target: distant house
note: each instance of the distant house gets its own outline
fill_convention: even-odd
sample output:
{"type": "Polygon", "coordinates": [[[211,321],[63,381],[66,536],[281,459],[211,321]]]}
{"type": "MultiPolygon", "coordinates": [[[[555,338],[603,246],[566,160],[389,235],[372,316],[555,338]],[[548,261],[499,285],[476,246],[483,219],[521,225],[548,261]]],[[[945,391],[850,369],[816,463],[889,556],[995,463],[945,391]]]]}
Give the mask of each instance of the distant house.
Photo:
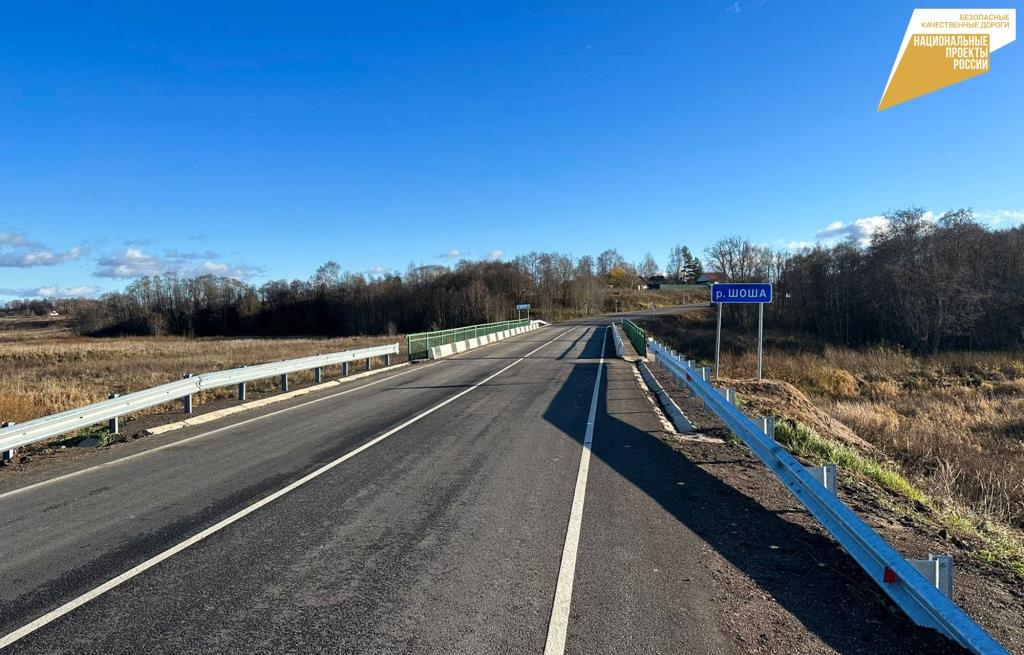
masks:
{"type": "Polygon", "coordinates": [[[661,288],[666,282],[666,276],[658,274],[660,275],[654,275],[646,279],[646,288],[651,290],[655,290],[661,288]]]}
{"type": "Polygon", "coordinates": [[[697,283],[707,285],[723,281],[724,277],[721,273],[715,272],[705,272],[698,278],[697,283]]]}

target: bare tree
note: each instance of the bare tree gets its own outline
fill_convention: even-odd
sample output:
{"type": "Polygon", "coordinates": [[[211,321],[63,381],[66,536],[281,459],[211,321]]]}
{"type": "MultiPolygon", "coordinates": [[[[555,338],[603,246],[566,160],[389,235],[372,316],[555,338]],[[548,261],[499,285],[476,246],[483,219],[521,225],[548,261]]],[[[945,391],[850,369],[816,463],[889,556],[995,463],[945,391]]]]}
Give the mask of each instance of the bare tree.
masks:
{"type": "Polygon", "coordinates": [[[750,241],[737,236],[721,239],[707,249],[706,254],[709,266],[731,281],[762,281],[767,279],[773,267],[774,254],[770,248],[755,245],[750,241]]]}
{"type": "Polygon", "coordinates": [[[607,249],[598,255],[597,262],[597,272],[599,276],[607,277],[614,267],[625,265],[625,259],[614,249],[607,249]]]}
{"type": "Polygon", "coordinates": [[[637,267],[639,275],[644,278],[649,278],[658,274],[658,265],[652,254],[648,252],[639,266],[637,267]]]}

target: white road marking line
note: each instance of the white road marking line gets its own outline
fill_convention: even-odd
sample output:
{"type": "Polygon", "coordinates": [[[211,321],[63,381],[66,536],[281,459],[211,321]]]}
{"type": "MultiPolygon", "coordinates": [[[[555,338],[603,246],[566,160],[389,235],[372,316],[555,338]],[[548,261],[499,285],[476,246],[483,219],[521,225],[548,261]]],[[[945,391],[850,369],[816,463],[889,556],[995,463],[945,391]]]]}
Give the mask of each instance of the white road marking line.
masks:
{"type": "Polygon", "coordinates": [[[0,494],[1,499],[54,483],[62,481],[128,461],[147,455],[226,431],[281,414],[322,402],[391,380],[396,378],[435,365],[431,364],[426,366],[417,367],[352,388],[254,417],[183,439],[152,448],[100,464],[11,490],[0,494]]]}
{"type": "MultiPolygon", "coordinates": [[[[20,487],[0,494],[0,500],[46,486],[119,464],[154,453],[186,444],[190,442],[240,427],[248,424],[329,400],[415,372],[423,370],[456,358],[447,358],[424,365],[419,365],[397,374],[386,376],[369,383],[360,385],[352,388],[237,422],[196,435],[142,451],[89,467],[20,487]]],[[[575,328],[571,328],[554,338],[557,339],[575,328]]]]}
{"type": "Polygon", "coordinates": [[[0,650],[33,632],[144,572],[176,554],[208,537],[311,481],[407,427],[415,423],[488,382],[521,362],[543,348],[576,329],[567,330],[479,382],[406,421],[357,448],[295,481],[279,490],[138,565],[0,638],[0,650]]]}
{"type": "Polygon", "coordinates": [[[601,355],[596,375],[573,499],[551,614],[544,653],[546,655],[563,655],[565,646],[582,521],[582,517],[595,423],[602,371],[604,367],[604,356],[608,329],[606,326],[602,342],[601,355]]]}

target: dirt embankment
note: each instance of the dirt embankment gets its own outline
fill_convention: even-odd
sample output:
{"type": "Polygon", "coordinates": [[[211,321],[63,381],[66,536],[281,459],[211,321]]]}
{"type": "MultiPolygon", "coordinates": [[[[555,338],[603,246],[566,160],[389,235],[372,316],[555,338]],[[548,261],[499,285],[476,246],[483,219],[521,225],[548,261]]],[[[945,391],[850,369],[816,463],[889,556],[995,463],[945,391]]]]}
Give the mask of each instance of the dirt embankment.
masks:
{"type": "MultiPolygon", "coordinates": [[[[1011,652],[1024,654],[1024,585],[1012,570],[986,555],[991,546],[975,532],[951,524],[943,511],[878,482],[855,465],[862,461],[867,464],[888,475],[893,470],[876,447],[863,440],[847,426],[818,408],[805,394],[787,382],[722,379],[721,385],[734,387],[747,416],[772,415],[789,424],[809,428],[826,443],[839,445],[863,460],[852,461],[854,468],[839,468],[838,497],[898,550],[909,558],[925,558],[931,553],[955,556],[954,600],[1011,652]]],[[[836,587],[824,595],[840,594],[852,597],[845,611],[864,613],[866,622],[879,622],[878,610],[903,615],[860,568],[833,543],[824,530],[765,468],[749,449],[736,442],[718,446],[698,441],[675,440],[673,446],[696,464],[774,514],[764,527],[754,524],[754,514],[744,517],[744,532],[760,534],[760,538],[773,540],[772,530],[782,530],[775,516],[804,530],[803,544],[778,544],[784,551],[776,555],[771,567],[818,572],[823,567],[831,572],[820,583],[836,587]],[[820,536],[836,546],[828,548],[809,535],[820,536]]],[[[662,366],[652,365],[652,371],[702,435],[729,436],[729,430],[697,400],[691,397],[662,366]]],[[[766,640],[763,627],[753,619],[744,628],[756,642],[766,640]]],[[[824,461],[815,453],[793,453],[807,465],[824,461]]],[[[792,652],[815,652],[813,644],[789,644],[792,652]]],[[[901,638],[915,641],[918,636],[909,628],[901,638]]],[[[791,617],[775,617],[782,624],[791,617]]],[[[833,652],[823,644],[821,652],[833,652]]],[[[798,594],[791,602],[801,602],[798,594]]]]}
{"type": "Polygon", "coordinates": [[[817,407],[801,392],[794,386],[784,381],[772,380],[743,380],[724,378],[719,381],[719,386],[735,388],[745,407],[745,413],[752,415],[783,417],[795,420],[811,428],[819,434],[847,445],[873,453],[877,450],[845,425],[817,407]]]}

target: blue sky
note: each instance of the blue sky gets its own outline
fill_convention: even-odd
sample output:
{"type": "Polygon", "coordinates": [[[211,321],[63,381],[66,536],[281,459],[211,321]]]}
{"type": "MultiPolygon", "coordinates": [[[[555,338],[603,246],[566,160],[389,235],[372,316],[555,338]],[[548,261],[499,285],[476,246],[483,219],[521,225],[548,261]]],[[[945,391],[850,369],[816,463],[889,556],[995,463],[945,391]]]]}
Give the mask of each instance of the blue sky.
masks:
{"type": "Polygon", "coordinates": [[[937,212],[966,205],[1001,227],[1024,220],[1023,48],[1016,42],[993,54],[992,72],[878,114],[876,107],[912,10],[910,2],[720,2],[521,2],[305,4],[219,3],[23,3],[6,6],[0,34],[0,297],[119,289],[139,274],[161,270],[224,273],[252,281],[307,276],[329,258],[354,271],[404,270],[409,263],[452,263],[459,258],[511,257],[534,249],[592,255],[613,246],[634,262],[650,250],[661,263],[674,242],[699,251],[721,236],[738,234],[775,247],[869,230],[883,211],[919,204],[937,212]]]}

